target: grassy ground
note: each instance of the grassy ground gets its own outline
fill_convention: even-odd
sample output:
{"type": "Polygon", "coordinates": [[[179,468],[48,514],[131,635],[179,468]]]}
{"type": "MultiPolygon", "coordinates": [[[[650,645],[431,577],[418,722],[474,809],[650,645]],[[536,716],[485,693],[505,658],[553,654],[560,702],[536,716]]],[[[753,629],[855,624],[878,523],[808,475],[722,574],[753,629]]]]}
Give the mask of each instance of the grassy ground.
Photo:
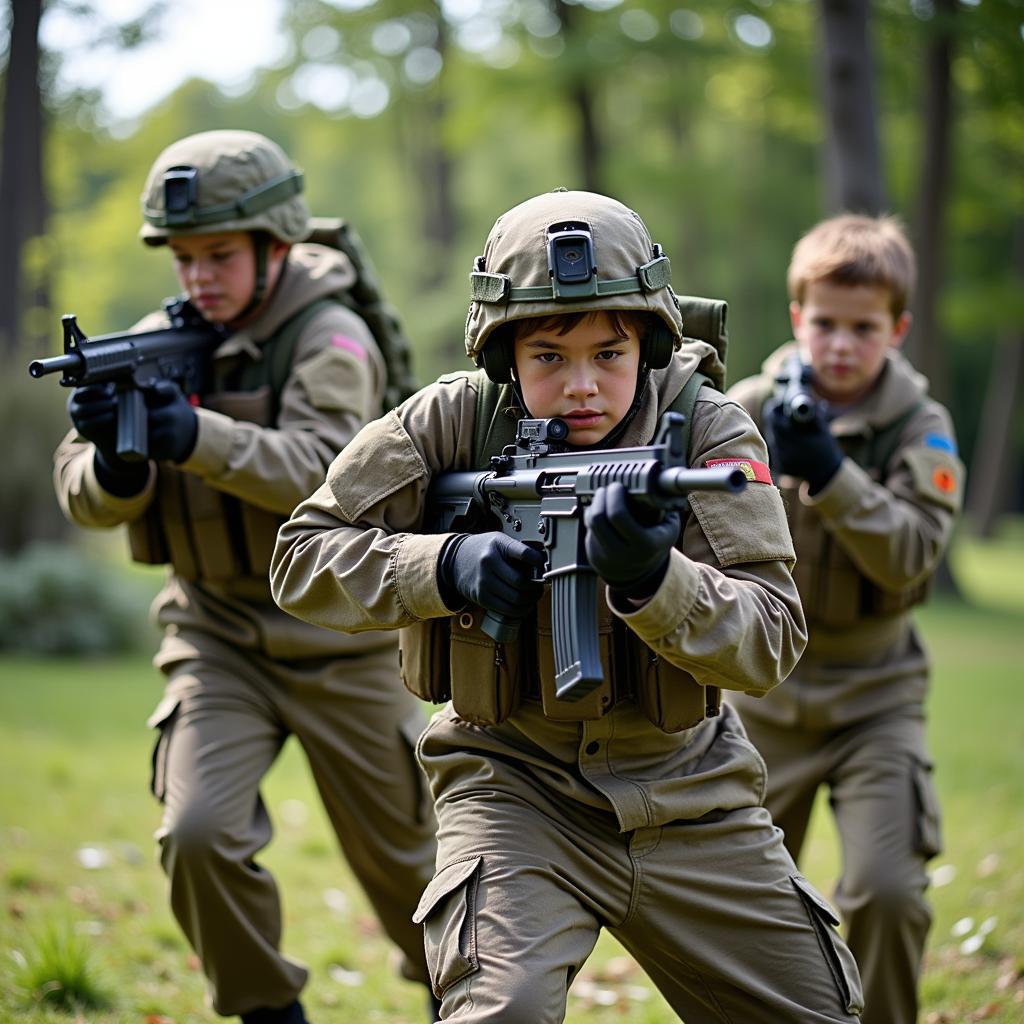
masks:
{"type": "MultiPolygon", "coordinates": [[[[166,909],[163,879],[152,850],[158,812],[146,788],[150,739],[143,722],[160,694],[157,675],[144,658],[81,663],[25,659],[0,659],[0,1021],[105,1024],[210,1024],[218,1019],[205,1005],[202,974],[166,909]],[[75,991],[94,1005],[60,1009],[61,995],[75,991]]],[[[922,1024],[987,1021],[1005,1024],[1024,1020],[1024,722],[1020,663],[1024,628],[1024,545],[977,545],[963,541],[953,563],[973,606],[936,600],[918,616],[937,665],[930,707],[930,737],[945,820],[946,852],[933,863],[933,924],[924,979],[922,1024]]],[[[279,832],[263,860],[281,881],[286,911],[285,947],[313,970],[305,1000],[315,1021],[419,1022],[425,1019],[422,989],[395,978],[391,951],[337,853],[297,750],[290,746],[268,779],[267,798],[279,832]]],[[[606,935],[570,994],[568,1022],[662,1024],[676,1019],[617,944],[606,935]]],[[[819,806],[803,869],[827,894],[838,865],[835,838],[825,808],[819,806]]]]}

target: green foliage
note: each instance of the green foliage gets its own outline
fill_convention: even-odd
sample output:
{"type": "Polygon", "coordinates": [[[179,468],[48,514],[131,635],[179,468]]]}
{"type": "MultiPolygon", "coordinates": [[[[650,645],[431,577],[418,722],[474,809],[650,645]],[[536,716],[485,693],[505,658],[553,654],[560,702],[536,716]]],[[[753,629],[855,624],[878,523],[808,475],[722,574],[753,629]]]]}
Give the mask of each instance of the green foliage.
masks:
{"type": "Polygon", "coordinates": [[[0,437],[6,439],[4,458],[3,484],[0,488],[0,553],[16,551],[31,538],[56,539],[65,534],[66,526],[55,499],[51,480],[53,451],[69,426],[65,409],[66,391],[58,386],[54,377],[34,383],[26,371],[31,356],[26,351],[23,357],[0,358],[0,437]]]}
{"type": "Polygon", "coordinates": [[[36,542],[10,558],[0,558],[0,651],[71,655],[94,655],[135,650],[152,644],[156,633],[146,620],[146,609],[153,590],[139,579],[131,578],[86,556],[74,547],[36,542]]]}
{"type": "Polygon", "coordinates": [[[77,1014],[84,1010],[104,1010],[112,1003],[107,986],[95,967],[88,939],[69,922],[47,920],[35,935],[29,937],[24,950],[15,950],[14,954],[18,967],[14,980],[27,1005],[38,1004],[77,1014]]]}

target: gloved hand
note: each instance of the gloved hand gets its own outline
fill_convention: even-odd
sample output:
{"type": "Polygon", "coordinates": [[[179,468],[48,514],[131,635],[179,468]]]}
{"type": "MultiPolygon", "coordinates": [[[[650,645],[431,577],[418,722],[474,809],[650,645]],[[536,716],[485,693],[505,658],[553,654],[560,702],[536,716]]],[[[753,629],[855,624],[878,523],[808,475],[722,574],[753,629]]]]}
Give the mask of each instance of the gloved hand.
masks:
{"type": "Polygon", "coordinates": [[[148,479],[149,469],[145,462],[126,462],[117,456],[117,400],[114,384],[90,384],[75,389],[69,397],[67,407],[70,419],[79,435],[95,445],[94,468],[97,480],[106,491],[121,497],[127,497],[140,492],[148,479]]]}
{"type": "Polygon", "coordinates": [[[149,457],[158,461],[182,462],[191,454],[195,446],[198,432],[198,419],[195,409],[186,398],[180,388],[174,381],[162,379],[143,389],[144,398],[148,413],[148,441],[149,457]]]}
{"type": "Polygon", "coordinates": [[[652,596],[663,580],[668,564],[670,552],[678,537],[681,521],[679,512],[650,509],[631,502],[624,486],[617,481],[597,489],[585,516],[587,557],[597,573],[612,589],[615,595],[640,600],[652,596]]]}
{"type": "Polygon", "coordinates": [[[546,560],[544,554],[538,550],[498,532],[489,532],[477,535],[460,534],[449,540],[442,550],[438,563],[438,578],[442,597],[449,608],[460,607],[463,599],[506,618],[522,619],[539,600],[543,591],[542,581],[533,579],[533,570],[543,568],[546,560]]]}
{"type": "Polygon", "coordinates": [[[795,424],[785,413],[780,403],[766,409],[766,427],[765,434],[769,447],[773,470],[806,480],[811,494],[816,493],[824,488],[836,473],[844,457],[841,449],[831,433],[829,424],[819,403],[811,420],[802,424],[795,424]]]}

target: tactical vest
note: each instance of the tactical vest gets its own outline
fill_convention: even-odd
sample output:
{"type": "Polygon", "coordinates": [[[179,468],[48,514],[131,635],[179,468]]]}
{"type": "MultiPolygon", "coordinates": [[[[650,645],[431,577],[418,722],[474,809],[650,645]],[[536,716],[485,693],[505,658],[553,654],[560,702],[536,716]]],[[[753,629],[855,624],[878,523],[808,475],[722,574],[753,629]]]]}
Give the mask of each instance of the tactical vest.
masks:
{"type": "MultiPolygon", "coordinates": [[[[690,675],[653,651],[609,609],[604,582],[599,581],[598,608],[598,636],[604,683],[580,701],[572,703],[556,699],[550,586],[546,586],[535,612],[521,625],[517,642],[497,643],[481,630],[482,609],[470,606],[452,617],[427,620],[402,629],[400,639],[401,674],[406,687],[421,699],[441,704],[450,699],[459,717],[478,725],[500,724],[525,700],[540,701],[546,718],[571,722],[599,719],[621,700],[632,700],[655,726],[668,734],[687,729],[720,712],[720,688],[701,685],[690,675]]],[[[511,385],[498,385],[484,377],[477,398],[472,465],[482,466],[514,440],[518,414],[511,385]]],[[[685,445],[688,452],[693,409],[700,387],[722,384],[696,371],[669,408],[685,415],[685,445]]],[[[724,303],[689,298],[688,303],[703,303],[699,310],[715,325],[712,341],[725,361],[724,303]]],[[[694,333],[701,320],[696,316],[686,317],[688,333],[694,333]]]]}
{"type": "MultiPolygon", "coordinates": [[[[799,500],[799,482],[780,486],[788,513],[798,557],[793,573],[808,624],[836,628],[847,628],[866,618],[897,615],[924,601],[930,589],[930,579],[912,588],[895,592],[885,590],[864,575],[845,549],[825,526],[817,511],[799,500]]],[[[881,479],[898,448],[902,431],[922,406],[920,401],[891,423],[869,437],[837,439],[845,454],[860,466],[876,481],[881,479]]]]}
{"type": "MultiPolygon", "coordinates": [[[[176,574],[187,580],[226,583],[255,578],[266,586],[278,529],[288,516],[274,513],[210,486],[198,476],[180,470],[168,463],[158,462],[155,497],[144,515],[128,525],[131,558],[145,564],[171,564],[176,574]]],[[[262,359],[257,362],[243,352],[225,365],[215,366],[214,391],[202,399],[203,406],[236,419],[267,427],[276,425],[281,392],[290,369],[295,346],[304,327],[321,309],[336,303],[325,297],[297,312],[262,348],[262,359]]]]}
{"type": "MultiPolygon", "coordinates": [[[[194,474],[185,473],[166,463],[158,463],[156,497],[144,516],[129,525],[129,544],[133,560],[148,564],[170,563],[177,574],[185,579],[224,583],[255,578],[269,596],[268,573],[279,527],[287,517],[273,513],[211,487],[194,474]]],[[[267,427],[277,424],[281,395],[291,369],[295,347],[306,325],[323,309],[340,304],[354,311],[366,322],[383,357],[386,371],[385,409],[393,407],[415,392],[416,384],[411,369],[410,348],[395,310],[384,301],[373,266],[352,225],[340,218],[312,218],[308,241],[344,252],[356,274],[349,288],[317,300],[295,313],[263,347],[259,362],[241,354],[227,366],[215,367],[214,393],[203,396],[203,406],[236,419],[267,427]]]]}

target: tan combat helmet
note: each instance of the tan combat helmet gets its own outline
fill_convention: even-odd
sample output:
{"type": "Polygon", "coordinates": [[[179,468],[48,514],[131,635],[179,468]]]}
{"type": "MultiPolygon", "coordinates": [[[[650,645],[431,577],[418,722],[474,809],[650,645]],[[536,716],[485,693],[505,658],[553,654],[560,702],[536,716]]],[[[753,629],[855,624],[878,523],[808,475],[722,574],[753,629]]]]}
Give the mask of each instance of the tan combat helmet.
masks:
{"type": "Polygon", "coordinates": [[[195,134],[174,142],[158,156],[149,173],[141,198],[144,221],[139,235],[150,246],[164,245],[170,235],[193,235],[235,231],[263,231],[288,244],[304,240],[310,232],[310,213],[302,196],[303,176],[274,142],[259,133],[239,130],[217,130],[195,134]]]}
{"type": "Polygon", "coordinates": [[[543,315],[606,310],[628,310],[656,314],[655,327],[645,342],[645,362],[648,369],[666,366],[682,338],[682,321],[679,306],[671,286],[670,263],[637,214],[612,198],[582,191],[557,190],[527,200],[499,217],[489,234],[483,255],[475,261],[465,340],[467,353],[492,379],[503,383],[511,379],[511,363],[505,344],[486,344],[497,327],[515,320],[543,315]]]}

